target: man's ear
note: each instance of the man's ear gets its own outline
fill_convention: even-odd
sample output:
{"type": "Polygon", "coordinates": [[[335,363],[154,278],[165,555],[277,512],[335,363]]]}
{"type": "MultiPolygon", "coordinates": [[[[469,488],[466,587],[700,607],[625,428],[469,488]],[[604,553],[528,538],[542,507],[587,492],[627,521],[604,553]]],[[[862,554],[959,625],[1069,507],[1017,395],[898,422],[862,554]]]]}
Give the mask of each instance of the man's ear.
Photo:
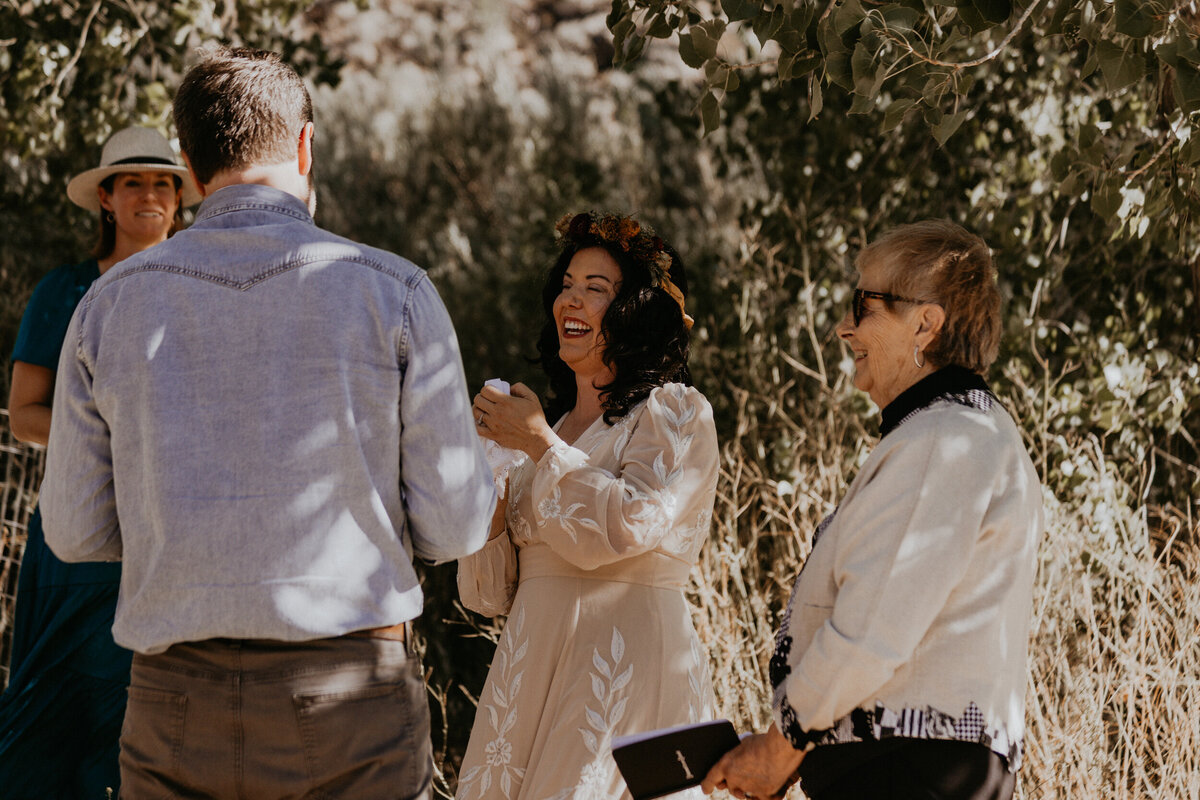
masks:
{"type": "Polygon", "coordinates": [[[191,177],[199,192],[202,198],[207,197],[208,191],[205,185],[199,181],[186,153],[181,153],[182,157],[191,177]]]}
{"type": "Polygon", "coordinates": [[[306,123],[301,131],[298,142],[298,167],[300,175],[306,176],[311,172],[313,161],[312,143],[315,130],[312,121],[306,123]]]}

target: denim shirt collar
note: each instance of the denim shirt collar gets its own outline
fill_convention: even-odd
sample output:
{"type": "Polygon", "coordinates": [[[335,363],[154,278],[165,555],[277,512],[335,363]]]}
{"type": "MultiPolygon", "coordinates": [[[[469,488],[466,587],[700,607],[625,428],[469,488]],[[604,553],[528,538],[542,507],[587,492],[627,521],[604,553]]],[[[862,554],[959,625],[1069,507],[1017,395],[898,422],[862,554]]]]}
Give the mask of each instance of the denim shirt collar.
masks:
{"type": "Polygon", "coordinates": [[[200,224],[230,212],[251,210],[277,213],[313,225],[313,219],[305,203],[298,197],[275,187],[261,184],[234,184],[217,190],[204,199],[196,214],[195,223],[200,224]]]}

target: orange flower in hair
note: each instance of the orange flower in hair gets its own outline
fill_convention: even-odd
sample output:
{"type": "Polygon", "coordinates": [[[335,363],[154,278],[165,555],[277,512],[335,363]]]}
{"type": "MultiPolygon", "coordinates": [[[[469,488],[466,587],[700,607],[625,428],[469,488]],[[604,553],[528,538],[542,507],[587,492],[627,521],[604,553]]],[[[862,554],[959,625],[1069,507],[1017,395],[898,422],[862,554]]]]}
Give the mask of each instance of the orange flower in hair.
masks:
{"type": "Polygon", "coordinates": [[[621,245],[623,250],[628,250],[629,246],[627,241],[623,241],[620,234],[621,230],[620,223],[617,217],[610,215],[606,215],[596,222],[596,226],[599,234],[602,238],[609,242],[621,245]]]}

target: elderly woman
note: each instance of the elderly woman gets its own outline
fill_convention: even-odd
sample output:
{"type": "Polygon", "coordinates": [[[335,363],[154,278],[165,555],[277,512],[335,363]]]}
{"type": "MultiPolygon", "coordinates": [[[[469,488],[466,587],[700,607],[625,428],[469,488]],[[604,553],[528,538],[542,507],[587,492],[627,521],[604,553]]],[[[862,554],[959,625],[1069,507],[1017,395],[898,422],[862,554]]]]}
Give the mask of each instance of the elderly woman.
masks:
{"type": "MultiPolygon", "coordinates": [[[[132,655],[115,644],[111,633],[120,575],[119,563],[67,564],[56,558],[44,542],[39,514],[35,509],[19,576],[9,685],[0,700],[0,782],[6,800],[65,798],[102,798],[119,784],[117,755],[132,655]]],[[[181,207],[199,202],[200,196],[185,167],[179,164],[167,140],[154,130],[132,126],[113,134],[103,148],[99,166],[75,176],[67,186],[68,198],[81,207],[99,213],[97,242],[90,259],[52,270],[36,287],[23,316],[14,351],[9,411],[12,433],[20,440],[45,446],[49,435],[57,362],[73,311],[92,282],[117,262],[165,240],[179,225],[181,207]]]]}
{"type": "Polygon", "coordinates": [[[811,553],[795,583],[770,664],[775,722],[767,732],[747,739],[715,765],[702,784],[706,792],[724,787],[737,797],[778,797],[796,777],[808,798],[1009,798],[1021,757],[1027,649],[1035,553],[1042,528],[1041,488],[1017,429],[981,376],[997,355],[1001,325],[999,293],[987,245],[950,222],[928,221],[897,228],[861,251],[852,309],[836,330],[854,353],[856,385],[882,409],[881,439],[852,482],[836,511],[819,525],[811,553]]]}
{"type": "Polygon", "coordinates": [[[538,349],[553,392],[548,422],[534,393],[518,383],[509,396],[487,386],[474,401],[481,436],[529,456],[510,476],[507,500],[495,513],[491,540],[480,553],[459,562],[459,588],[464,605],[486,615],[509,614],[483,691],[459,780],[458,797],[518,800],[619,797],[626,793],[609,750],[613,736],[710,719],[713,698],[706,665],[682,590],[710,529],[719,452],[710,405],[690,383],[687,359],[691,320],[683,310],[687,285],[681,261],[671,248],[635,219],[611,215],[580,214],[559,221],[560,254],[542,291],[546,320],[538,349]]]}

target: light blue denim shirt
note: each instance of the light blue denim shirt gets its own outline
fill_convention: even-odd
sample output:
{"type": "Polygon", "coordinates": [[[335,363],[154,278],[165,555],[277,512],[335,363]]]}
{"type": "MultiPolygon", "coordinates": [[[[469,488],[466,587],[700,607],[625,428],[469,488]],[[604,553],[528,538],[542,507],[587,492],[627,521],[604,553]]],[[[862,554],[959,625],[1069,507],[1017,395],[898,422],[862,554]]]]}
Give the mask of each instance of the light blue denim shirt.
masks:
{"type": "Polygon", "coordinates": [[[140,653],[160,652],[174,643],[220,637],[301,641],[406,621],[420,615],[423,597],[412,563],[413,554],[436,563],[470,555],[486,542],[495,489],[473,423],[456,337],[444,305],[423,270],[394,255],[319,230],[301,200],[268,186],[238,185],[218,190],[205,200],[192,227],[110,269],[87,291],[72,320],[59,364],[45,479],[41,499],[47,543],[64,561],[123,560],[123,570],[113,635],[118,643],[140,653]]]}

